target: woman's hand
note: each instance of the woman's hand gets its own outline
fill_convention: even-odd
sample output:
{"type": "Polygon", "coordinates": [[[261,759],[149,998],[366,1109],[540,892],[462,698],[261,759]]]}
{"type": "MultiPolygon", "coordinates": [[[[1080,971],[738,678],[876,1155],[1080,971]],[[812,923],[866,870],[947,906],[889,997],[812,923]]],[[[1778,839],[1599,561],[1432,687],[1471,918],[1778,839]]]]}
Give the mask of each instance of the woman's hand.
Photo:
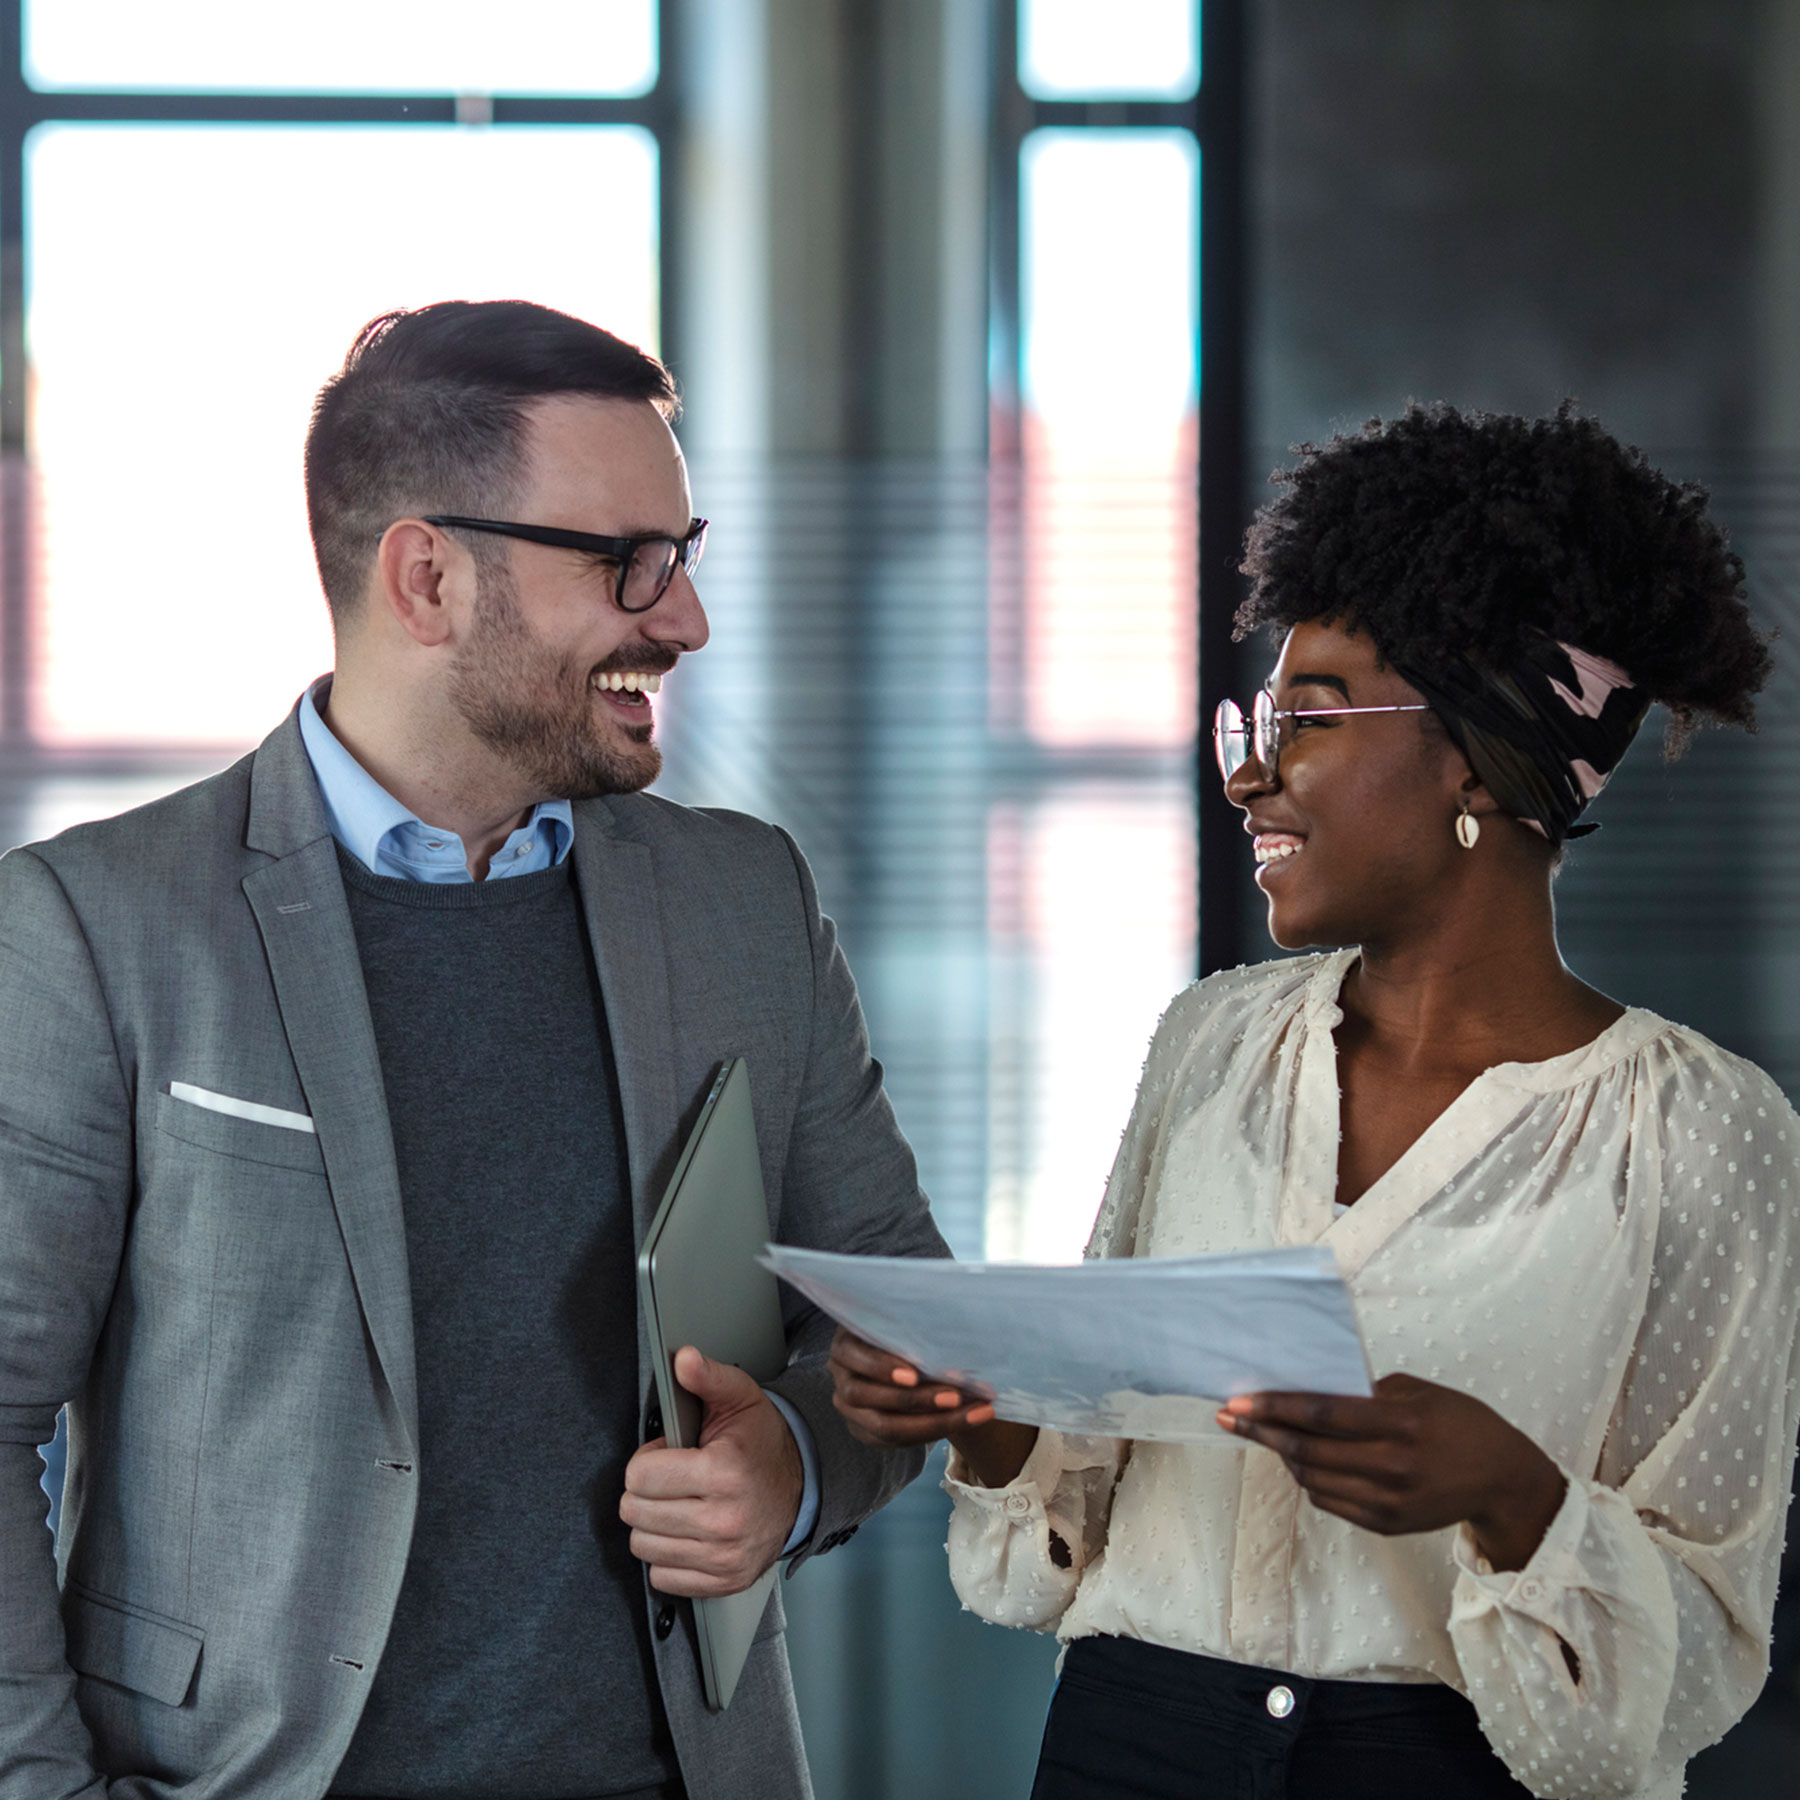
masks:
{"type": "Polygon", "coordinates": [[[1565,1497],[1565,1477],[1537,1445],[1490,1408],[1470,1395],[1404,1374],[1393,1374],[1377,1382],[1373,1398],[1281,1393],[1240,1396],[1221,1409],[1217,1422],[1238,1435],[1276,1451],[1317,1507],[1384,1536],[1426,1531],[1469,1521],[1482,1554],[1497,1571],[1522,1568],[1534,1552],[1565,1497]]]}
{"type": "Polygon", "coordinates": [[[927,1380],[915,1366],[840,1327],[834,1339],[830,1361],[834,1384],[833,1403],[858,1441],[884,1448],[913,1447],[949,1437],[981,1486],[1005,1487],[1022,1468],[1037,1437],[1036,1428],[997,1420],[992,1404],[980,1394],[927,1380]]]}
{"type": "Polygon", "coordinates": [[[858,1441],[885,1448],[918,1446],[944,1438],[960,1428],[994,1419],[994,1408],[983,1395],[928,1381],[915,1366],[840,1327],[835,1334],[830,1360],[834,1386],[833,1403],[858,1441]]]}

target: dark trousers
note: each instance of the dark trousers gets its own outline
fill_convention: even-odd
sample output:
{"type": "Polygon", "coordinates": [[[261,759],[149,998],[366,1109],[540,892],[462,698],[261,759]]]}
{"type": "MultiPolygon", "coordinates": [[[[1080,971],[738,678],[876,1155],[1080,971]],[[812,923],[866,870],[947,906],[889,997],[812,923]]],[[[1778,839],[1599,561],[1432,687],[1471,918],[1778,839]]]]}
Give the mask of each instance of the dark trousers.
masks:
{"type": "Polygon", "coordinates": [[[1092,1637],[1071,1644],[1050,1708],[1031,1800],[1373,1800],[1517,1800],[1530,1791],[1514,1779],[1481,1733],[1474,1708],[1466,1699],[1443,1686],[1313,1680],[1113,1637],[1092,1637]]]}

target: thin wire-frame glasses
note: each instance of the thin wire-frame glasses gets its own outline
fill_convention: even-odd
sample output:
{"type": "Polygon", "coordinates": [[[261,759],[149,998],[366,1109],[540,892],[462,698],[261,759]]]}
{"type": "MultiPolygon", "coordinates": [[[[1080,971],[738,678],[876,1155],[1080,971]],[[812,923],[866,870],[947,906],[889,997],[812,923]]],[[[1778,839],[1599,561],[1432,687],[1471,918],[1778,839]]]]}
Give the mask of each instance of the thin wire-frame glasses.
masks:
{"type": "Polygon", "coordinates": [[[552,547],[571,549],[617,562],[620,572],[614,591],[615,604],[628,613],[647,612],[664,596],[679,565],[691,578],[703,554],[710,521],[695,518],[686,534],[678,538],[662,535],[611,537],[552,527],[447,515],[427,516],[424,522],[443,528],[457,528],[502,535],[552,547]]]}
{"type": "Polygon", "coordinates": [[[1277,709],[1271,691],[1262,688],[1256,695],[1248,723],[1237,703],[1229,699],[1222,700],[1215,712],[1213,732],[1215,753],[1222,776],[1227,782],[1247,761],[1254,760],[1267,780],[1278,780],[1280,750],[1289,733],[1283,729],[1283,721],[1305,718],[1335,717],[1356,714],[1409,712],[1431,710],[1424,704],[1286,710],[1277,709]]]}

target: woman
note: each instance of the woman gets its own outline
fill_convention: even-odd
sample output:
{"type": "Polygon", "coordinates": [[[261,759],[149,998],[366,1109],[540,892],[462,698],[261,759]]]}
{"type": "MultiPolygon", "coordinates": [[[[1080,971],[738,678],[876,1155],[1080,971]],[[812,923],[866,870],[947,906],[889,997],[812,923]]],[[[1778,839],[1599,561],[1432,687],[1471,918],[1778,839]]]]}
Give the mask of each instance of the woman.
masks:
{"type": "Polygon", "coordinates": [[[1679,1795],[1685,1761],[1739,1718],[1761,1686],[1794,1444],[1800,1121],[1768,1077],[1694,1033],[1595,992],[1560,961],[1550,887],[1563,847],[1655,700],[1668,706],[1673,748],[1704,718],[1747,725],[1770,660],[1742,605],[1742,571],[1694,488],[1678,488],[1569,408],[1536,423],[1429,407],[1307,451],[1251,532],[1239,629],[1283,633],[1279,660],[1252,722],[1222,706],[1216,736],[1229,799],[1243,811],[1276,943],[1333,950],[1212,977],[1179,996],[1159,1026],[1089,1254],[1163,1256],[1323,1241],[1337,1251],[1379,1380],[1372,1399],[1260,1393],[1228,1401],[1215,1444],[1119,1443],[1013,1425],[844,1333],[834,1351],[838,1406],[858,1432],[886,1444],[950,1435],[951,1575],[965,1603],[991,1621],[1056,1631],[1068,1644],[1033,1792],[1044,1800],[1104,1795],[1679,1795]]]}

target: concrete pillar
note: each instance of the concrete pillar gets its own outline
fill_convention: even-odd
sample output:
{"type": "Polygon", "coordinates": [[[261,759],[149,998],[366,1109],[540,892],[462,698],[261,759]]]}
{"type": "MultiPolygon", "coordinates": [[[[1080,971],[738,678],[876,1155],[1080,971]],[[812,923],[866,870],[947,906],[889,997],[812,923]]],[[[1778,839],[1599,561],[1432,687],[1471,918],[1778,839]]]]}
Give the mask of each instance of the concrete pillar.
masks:
{"type": "Polygon", "coordinates": [[[698,508],[716,522],[700,588],[714,616],[714,645],[685,672],[671,717],[669,791],[775,816],[795,831],[843,928],[904,1118],[927,1156],[930,1191],[964,1250],[978,1249],[985,1183],[980,1096],[985,1091],[986,399],[987,216],[990,0],[693,0],[679,17],[684,125],[675,173],[683,199],[674,363],[689,400],[682,435],[694,467],[698,508]]]}
{"type": "MultiPolygon", "coordinates": [[[[689,401],[682,434],[693,464],[697,507],[716,522],[700,589],[714,619],[714,644],[683,675],[664,788],[676,798],[737,805],[790,826],[814,865],[825,906],[839,921],[900,1121],[920,1154],[922,1182],[959,1254],[981,1251],[987,1182],[987,230],[992,0],[689,0],[680,17],[686,126],[677,160],[684,221],[672,356],[689,401]]],[[[821,1559],[787,1590],[796,1685],[820,1800],[948,1791],[940,1777],[953,1770],[976,1791],[1013,1785],[1031,1750],[990,1716],[995,1693],[1040,1694],[1047,1648],[1013,1634],[983,1634],[974,1659],[941,1563],[943,1497],[923,1482],[867,1528],[849,1554],[821,1559]],[[905,1671],[942,1665],[955,1656],[971,1703],[917,1713],[905,1671]]]]}
{"type": "Polygon", "coordinates": [[[682,15],[682,296],[678,370],[691,394],[686,435],[695,454],[979,456],[985,450],[986,237],[989,0],[912,0],[878,7],[867,0],[688,0],[682,15]]]}

